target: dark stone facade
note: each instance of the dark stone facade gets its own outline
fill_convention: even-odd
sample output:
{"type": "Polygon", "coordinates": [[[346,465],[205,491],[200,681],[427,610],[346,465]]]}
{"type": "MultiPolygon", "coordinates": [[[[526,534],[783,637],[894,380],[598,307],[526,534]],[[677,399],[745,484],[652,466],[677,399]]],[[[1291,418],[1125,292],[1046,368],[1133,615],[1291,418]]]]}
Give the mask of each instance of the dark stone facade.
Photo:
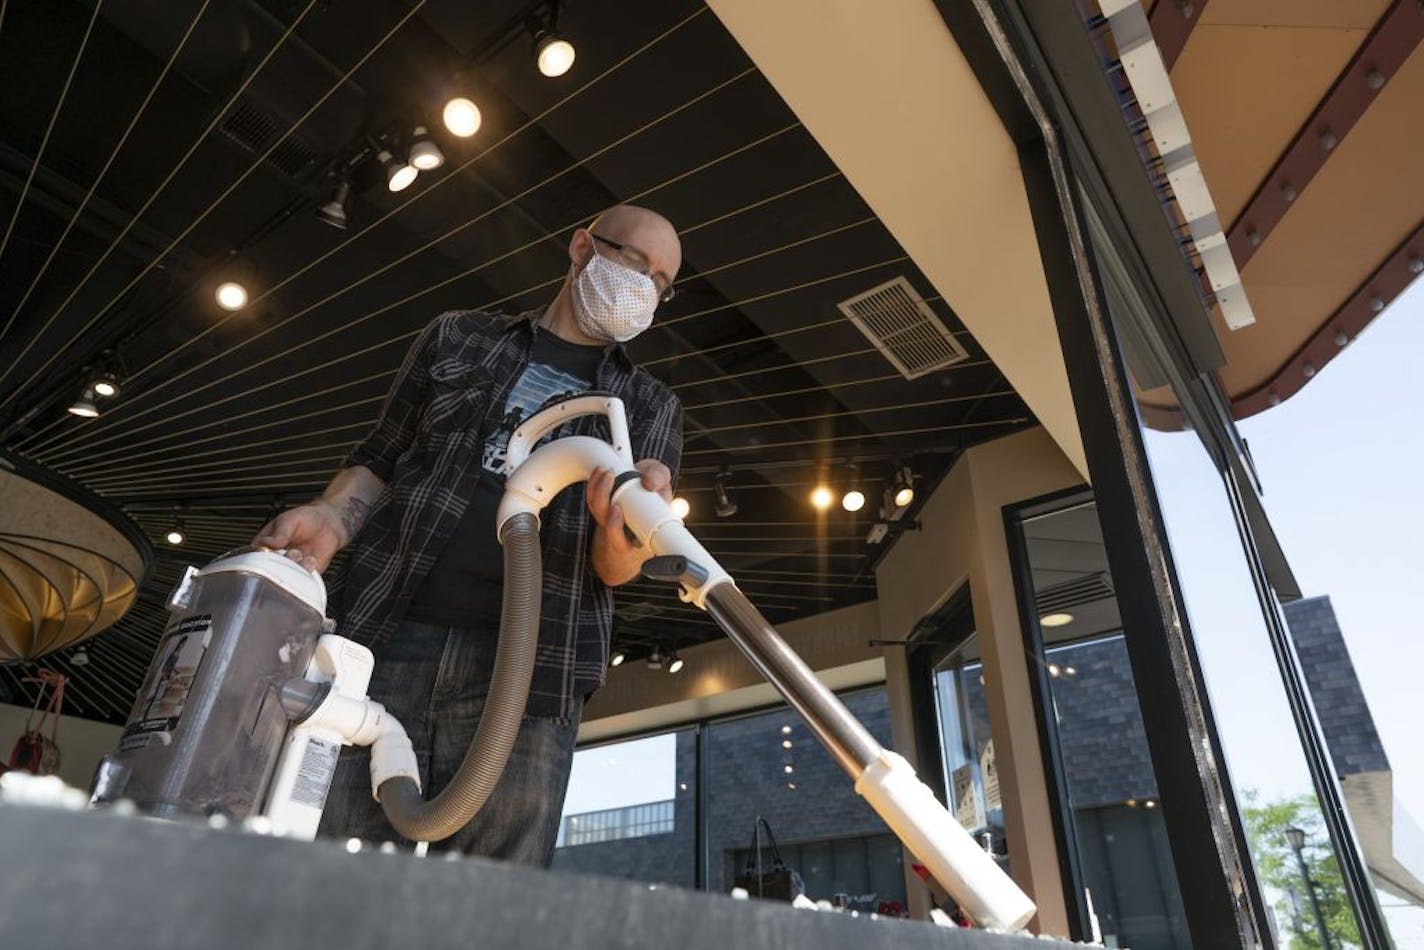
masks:
{"type": "MultiPolygon", "coordinates": [[[[707,729],[708,775],[709,888],[721,891],[729,889],[735,876],[734,856],[749,849],[756,816],[766,817],[782,850],[805,856],[807,861],[820,862],[819,850],[807,846],[829,841],[883,835],[889,830],[854,791],[850,780],[812,736],[800,719],[784,709],[715,723],[707,729]]],[[[553,864],[557,868],[687,886],[694,884],[695,840],[696,739],[693,729],[677,733],[675,827],[672,833],[558,848],[553,864]]],[[[842,696],[843,701],[881,743],[891,745],[888,701],[883,688],[842,696]]],[[[845,880],[847,889],[871,877],[884,888],[885,874],[860,875],[849,870],[809,865],[797,869],[810,879],[845,880]]],[[[903,883],[900,879],[892,898],[903,899],[903,883]]]]}
{"type": "Polygon", "coordinates": [[[1367,772],[1388,771],[1390,767],[1352,662],[1329,597],[1321,596],[1284,604],[1284,612],[1337,773],[1341,777],[1367,772]]]}

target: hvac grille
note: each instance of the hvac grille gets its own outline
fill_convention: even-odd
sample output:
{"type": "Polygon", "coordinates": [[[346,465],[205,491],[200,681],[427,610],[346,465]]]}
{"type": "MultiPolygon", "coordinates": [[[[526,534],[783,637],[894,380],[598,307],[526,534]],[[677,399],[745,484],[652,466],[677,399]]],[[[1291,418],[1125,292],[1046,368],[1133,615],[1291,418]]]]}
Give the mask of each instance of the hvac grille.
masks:
{"type": "Polygon", "coordinates": [[[1071,608],[1112,597],[1114,593],[1110,576],[1105,572],[1098,572],[1045,588],[1036,594],[1036,604],[1040,615],[1066,611],[1071,608]]]}
{"type": "MultiPolygon", "coordinates": [[[[265,151],[281,135],[278,122],[249,103],[241,101],[220,124],[219,130],[227,139],[248,152],[257,153],[265,151]]],[[[316,162],[316,156],[290,135],[267,156],[266,161],[288,176],[297,178],[316,162]]]]}
{"type": "Polygon", "coordinates": [[[969,355],[905,278],[901,276],[839,303],[838,307],[845,315],[907,379],[914,379],[936,370],[945,368],[967,359],[969,355]]]}

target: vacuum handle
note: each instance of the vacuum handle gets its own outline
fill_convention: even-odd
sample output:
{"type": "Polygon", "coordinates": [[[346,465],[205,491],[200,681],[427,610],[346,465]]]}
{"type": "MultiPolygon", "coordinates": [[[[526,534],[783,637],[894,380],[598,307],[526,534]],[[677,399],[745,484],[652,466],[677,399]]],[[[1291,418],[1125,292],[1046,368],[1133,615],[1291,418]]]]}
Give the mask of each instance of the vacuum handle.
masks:
{"type": "Polygon", "coordinates": [[[598,391],[567,395],[550,400],[514,431],[509,438],[503,472],[507,475],[517,470],[547,434],[569,421],[589,415],[604,415],[609,425],[611,446],[625,468],[633,468],[630,438],[625,409],[621,399],[607,392],[598,391]]]}

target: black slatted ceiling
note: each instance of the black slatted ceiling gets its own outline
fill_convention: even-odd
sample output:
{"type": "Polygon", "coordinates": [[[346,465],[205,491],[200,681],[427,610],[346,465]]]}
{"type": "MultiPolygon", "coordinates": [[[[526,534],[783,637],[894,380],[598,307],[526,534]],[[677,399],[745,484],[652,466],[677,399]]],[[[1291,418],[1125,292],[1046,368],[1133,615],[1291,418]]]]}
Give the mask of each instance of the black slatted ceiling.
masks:
{"type": "MultiPolygon", "coordinates": [[[[539,7],[525,2],[210,0],[121,150],[114,148],[202,4],[105,0],[29,189],[24,186],[94,7],[76,0],[10,0],[0,31],[0,222],[16,221],[0,264],[0,444],[65,473],[123,506],[151,536],[161,557],[135,612],[93,642],[70,695],[80,714],[122,721],[163,623],[162,602],[183,567],[245,543],[275,506],[317,493],[347,448],[365,432],[414,333],[447,308],[528,309],[548,301],[566,270],[570,233],[610,203],[630,199],[664,211],[684,233],[679,294],[631,352],[676,391],[687,408],[683,492],[694,506],[690,524],[775,622],[873,598],[876,548],[866,545],[880,483],[897,457],[914,462],[923,498],[963,447],[1030,423],[1026,406],[710,11],[689,0],[567,4],[560,23],[579,51],[570,74],[550,81],[535,70],[528,38],[505,29],[539,7]],[[838,311],[835,303],[903,274],[971,354],[964,364],[908,382],[838,311]],[[368,135],[422,121],[435,130],[448,162],[399,195],[388,194],[373,162],[358,168],[351,230],[333,231],[311,214],[331,194],[331,171],[361,149],[368,135]],[[97,358],[117,350],[128,380],[122,397],[93,422],[63,412],[97,358]],[[806,495],[824,471],[843,483],[846,461],[859,460],[867,509],[816,516],[806,495]],[[455,88],[471,89],[485,116],[477,136],[458,141],[439,129],[439,107],[455,88]],[[228,315],[213,304],[212,287],[237,261],[256,287],[248,309],[228,315]],[[712,477],[725,464],[740,513],[724,521],[712,515],[712,477]],[[175,551],[161,539],[181,506],[190,541],[175,551]],[[75,210],[112,154],[113,162],[76,218],[75,210]]],[[[618,642],[635,651],[665,640],[685,645],[718,635],[710,622],[655,585],[639,582],[619,592],[618,642]]],[[[0,699],[24,702],[20,668],[0,672],[0,699]]]]}

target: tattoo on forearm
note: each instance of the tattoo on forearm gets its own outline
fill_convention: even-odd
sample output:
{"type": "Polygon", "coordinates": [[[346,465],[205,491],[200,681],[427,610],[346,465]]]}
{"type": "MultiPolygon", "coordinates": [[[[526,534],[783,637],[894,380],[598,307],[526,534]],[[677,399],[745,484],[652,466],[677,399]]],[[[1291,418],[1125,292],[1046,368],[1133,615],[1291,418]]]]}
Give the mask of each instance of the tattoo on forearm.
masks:
{"type": "Polygon", "coordinates": [[[354,539],[370,515],[371,505],[367,502],[354,496],[347,499],[341,513],[342,522],[347,532],[348,541],[354,539]]]}

